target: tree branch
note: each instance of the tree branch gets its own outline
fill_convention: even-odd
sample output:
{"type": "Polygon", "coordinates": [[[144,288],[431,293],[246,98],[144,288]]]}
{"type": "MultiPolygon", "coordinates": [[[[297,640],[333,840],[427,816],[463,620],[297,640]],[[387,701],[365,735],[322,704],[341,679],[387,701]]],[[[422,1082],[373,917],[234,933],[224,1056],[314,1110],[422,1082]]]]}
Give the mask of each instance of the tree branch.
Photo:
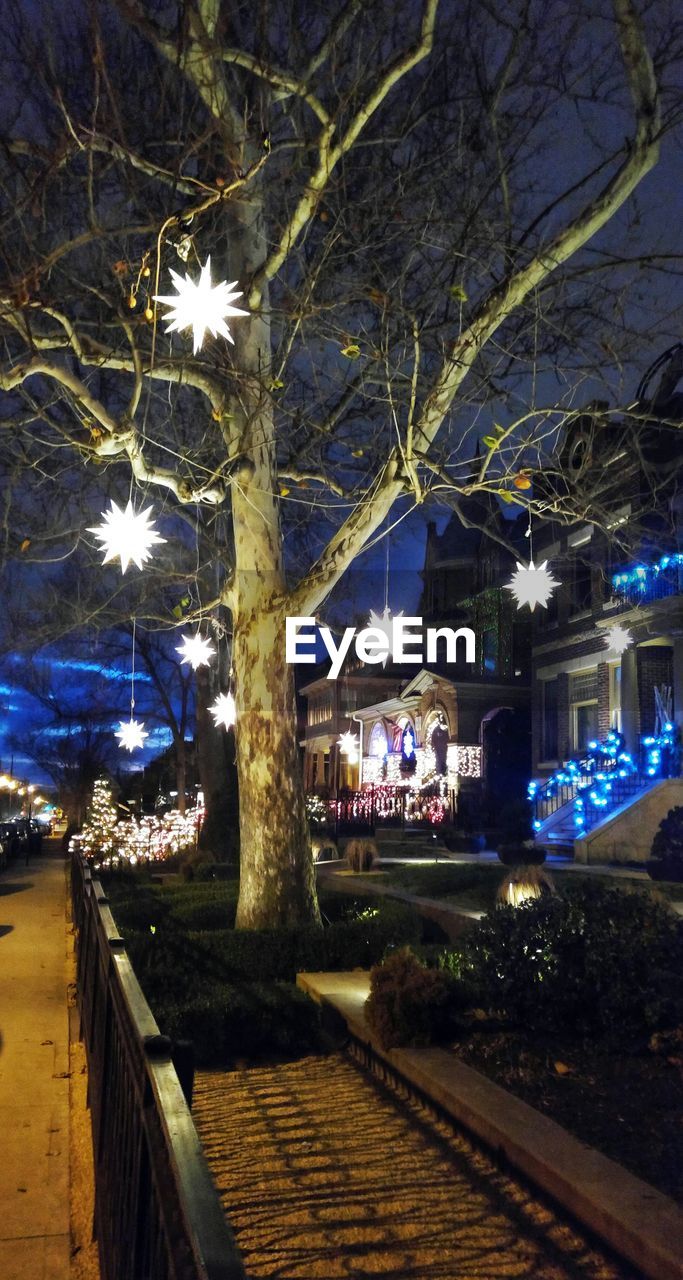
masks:
{"type": "Polygon", "coordinates": [[[260,304],[262,287],[277,274],[313,213],[339,161],[350,149],[388,94],[410,70],[431,52],[435,22],[439,0],[425,0],[419,41],[414,47],[394,59],[384,71],[377,84],[356,113],[340,139],[333,144],[337,121],[330,120],[324,125],[318,140],[318,163],[296,207],[275,248],[263,266],[254,277],[248,299],[249,306],[254,309],[260,304]]]}
{"type": "MultiPolygon", "coordinates": [[[[599,194],[562,230],[522,268],[508,275],[480,304],[465,331],[454,341],[423,407],[415,431],[415,449],[427,454],[461,385],[486,342],[537,286],[573,255],[608,222],[658,160],[660,123],[657,81],[632,0],[613,0],[618,36],[635,114],[634,139],[627,144],[626,157],[599,194]]],[[[331,539],[315,566],[290,596],[294,613],[304,615],[312,614],[385,518],[395,500],[407,488],[398,448],[394,448],[370,490],[331,539]]]]}
{"type": "Polygon", "coordinates": [[[311,109],[324,126],[329,123],[329,115],[326,109],[316,96],[307,88],[306,84],[288,73],[265,63],[247,52],[232,48],[227,48],[222,53],[223,60],[228,64],[239,65],[276,87],[284,91],[284,95],[292,94],[301,98],[311,109]]]}

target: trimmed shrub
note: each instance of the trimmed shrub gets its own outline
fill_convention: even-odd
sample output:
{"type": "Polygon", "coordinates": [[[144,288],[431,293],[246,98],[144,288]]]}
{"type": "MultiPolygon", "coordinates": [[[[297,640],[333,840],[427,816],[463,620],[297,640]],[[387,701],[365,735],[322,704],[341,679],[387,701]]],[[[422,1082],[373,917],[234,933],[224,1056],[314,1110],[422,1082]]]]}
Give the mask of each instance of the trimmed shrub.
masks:
{"type": "Polygon", "coordinates": [[[647,895],[589,883],[566,887],[566,898],[546,897],[514,907],[500,907],[483,919],[462,944],[468,969],[489,1008],[504,1011],[510,1018],[530,1028],[599,1034],[615,1040],[647,1034],[663,1026],[676,1024],[683,1017],[683,995],[678,977],[683,959],[683,928],[668,908],[647,895]]]}
{"type": "Polygon", "coordinates": [[[201,863],[194,868],[194,882],[218,881],[237,881],[239,876],[239,868],[235,863],[225,862],[208,861],[201,863]]]}
{"type": "Polygon", "coordinates": [[[497,854],[500,861],[505,867],[542,865],[546,858],[546,850],[530,841],[515,841],[499,843],[497,854]]]}
{"type": "Polygon", "coordinates": [[[363,838],[350,839],[346,846],[345,855],[350,868],[357,872],[369,871],[379,858],[377,846],[374,840],[363,838]]]}
{"type": "MultiPolygon", "coordinates": [[[[138,976],[149,998],[168,991],[184,992],[193,989],[203,980],[221,982],[295,980],[297,972],[361,968],[369,968],[381,959],[388,948],[419,942],[421,935],[421,921],[411,908],[401,903],[386,900],[360,906],[360,917],[341,919],[323,929],[317,928],[238,931],[228,928],[208,930],[187,930],[181,927],[177,905],[153,934],[148,927],[123,929],[126,943],[138,976]]],[[[188,905],[185,918],[192,914],[188,905]]],[[[214,901],[211,911],[218,909],[214,901]]]]}
{"type": "Polygon", "coordinates": [[[372,968],[370,976],[370,994],[365,1006],[366,1019],[385,1049],[407,1045],[425,1045],[452,1037],[457,1027],[457,1014],[471,1002],[471,989],[440,967],[428,967],[408,948],[403,948],[372,968]]]}
{"type": "Polygon", "coordinates": [[[654,838],[651,850],[651,860],[647,865],[648,872],[652,879],[659,880],[683,881],[683,806],[677,806],[672,808],[660,824],[654,838]]]}
{"type": "Polygon", "coordinates": [[[131,893],[121,894],[113,893],[108,886],[108,894],[117,925],[125,932],[129,930],[146,930],[163,925],[170,913],[171,904],[157,892],[142,887],[131,893]]]}
{"type": "Polygon", "coordinates": [[[509,870],[502,880],[497,890],[496,901],[498,905],[518,906],[525,901],[537,899],[547,895],[556,893],[555,885],[550,875],[538,865],[518,864],[512,864],[509,870]]]}
{"type": "Polygon", "coordinates": [[[230,1067],[239,1059],[256,1059],[264,1056],[281,1055],[291,1056],[319,1050],[322,1042],[320,1009],[312,1000],[296,987],[287,983],[260,984],[248,983],[236,987],[228,984],[214,985],[199,990],[190,998],[183,1000],[161,1000],[155,1011],[161,1031],[174,1039],[190,1039],[193,1043],[196,1063],[200,1067],[230,1067]]]}
{"type": "Polygon", "coordinates": [[[219,895],[214,895],[197,900],[185,898],[172,902],[167,919],[168,923],[185,931],[194,932],[232,928],[234,924],[236,905],[235,897],[224,892],[219,895]]]}

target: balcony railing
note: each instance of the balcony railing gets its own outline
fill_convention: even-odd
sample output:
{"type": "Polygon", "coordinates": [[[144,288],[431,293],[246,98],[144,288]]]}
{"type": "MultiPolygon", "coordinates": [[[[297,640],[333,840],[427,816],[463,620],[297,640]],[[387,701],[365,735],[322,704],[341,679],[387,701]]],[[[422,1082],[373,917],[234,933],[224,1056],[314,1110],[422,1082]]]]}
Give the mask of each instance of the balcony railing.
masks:
{"type": "Polygon", "coordinates": [[[659,561],[651,564],[639,564],[613,575],[612,580],[612,588],[614,597],[623,608],[646,604],[683,594],[683,553],[662,556],[659,561]]]}

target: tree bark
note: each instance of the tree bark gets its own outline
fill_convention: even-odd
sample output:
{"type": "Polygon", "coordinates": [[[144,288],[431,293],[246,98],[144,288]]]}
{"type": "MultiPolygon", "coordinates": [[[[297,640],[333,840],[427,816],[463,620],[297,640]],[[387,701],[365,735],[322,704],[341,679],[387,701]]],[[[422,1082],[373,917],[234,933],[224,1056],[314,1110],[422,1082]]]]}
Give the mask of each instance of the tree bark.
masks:
{"type": "Polygon", "coordinates": [[[186,765],[186,749],[184,736],[177,739],[174,745],[175,757],[175,766],[177,797],[177,807],[180,813],[184,814],[186,809],[186,789],[187,781],[186,776],[187,772],[186,765]]]}
{"type": "MultiPolygon", "coordinates": [[[[295,926],[320,921],[315,890],[315,878],[305,806],[297,728],[293,673],[285,661],[284,614],[281,609],[252,608],[248,623],[236,629],[235,650],[239,792],[240,796],[241,874],[236,926],[240,928],[295,926]]],[[[258,585],[263,605],[263,588],[258,585]]]]}
{"type": "Polygon", "coordinates": [[[204,797],[205,815],[199,838],[199,847],[211,853],[217,860],[237,862],[239,854],[239,812],[234,730],[227,732],[213,723],[209,708],[220,691],[220,673],[215,666],[202,666],[196,671],[196,746],[199,777],[204,797]]]}

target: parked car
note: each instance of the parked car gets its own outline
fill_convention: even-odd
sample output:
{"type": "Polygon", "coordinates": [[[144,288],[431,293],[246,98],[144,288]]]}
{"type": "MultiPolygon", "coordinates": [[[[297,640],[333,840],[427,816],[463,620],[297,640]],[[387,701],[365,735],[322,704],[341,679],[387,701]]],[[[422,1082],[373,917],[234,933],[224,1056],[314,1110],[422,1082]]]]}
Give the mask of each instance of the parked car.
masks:
{"type": "Polygon", "coordinates": [[[29,847],[28,820],[16,819],[11,821],[0,823],[0,838],[6,846],[7,857],[13,857],[27,851],[29,847]]]}
{"type": "Polygon", "coordinates": [[[41,852],[43,839],[45,834],[42,824],[33,819],[23,818],[17,818],[7,822],[0,824],[0,837],[7,843],[7,856],[15,856],[37,854],[41,852]]]}

